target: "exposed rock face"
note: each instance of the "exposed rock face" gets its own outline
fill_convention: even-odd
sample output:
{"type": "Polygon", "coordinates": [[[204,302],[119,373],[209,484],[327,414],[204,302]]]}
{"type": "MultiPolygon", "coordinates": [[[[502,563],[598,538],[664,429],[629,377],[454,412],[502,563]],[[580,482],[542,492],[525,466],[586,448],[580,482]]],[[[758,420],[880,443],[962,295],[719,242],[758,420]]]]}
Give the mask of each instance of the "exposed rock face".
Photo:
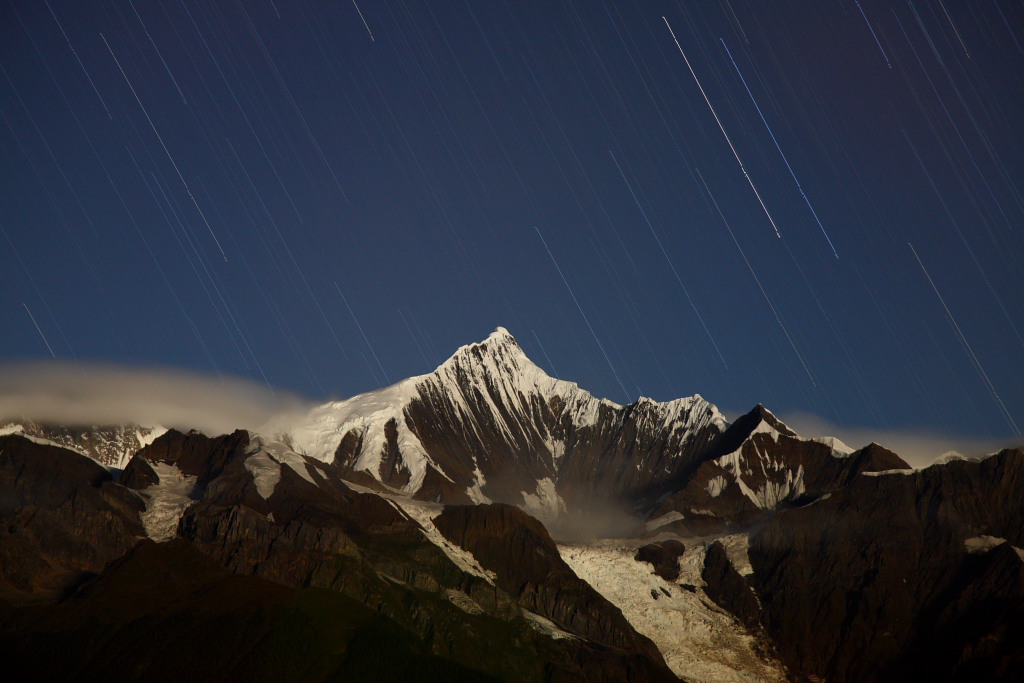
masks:
{"type": "Polygon", "coordinates": [[[0,591],[10,596],[55,595],[91,572],[98,572],[109,562],[126,552],[143,533],[140,518],[143,502],[130,491],[112,483],[110,473],[95,462],[77,453],[53,446],[39,444],[17,435],[0,436],[0,591]]]}
{"type": "Polygon", "coordinates": [[[140,449],[144,447],[165,431],[163,427],[131,425],[83,426],[48,424],[22,419],[17,420],[0,420],[0,434],[21,434],[27,437],[71,450],[87,456],[104,466],[115,468],[123,468],[130,458],[140,449]]]}
{"type": "Polygon", "coordinates": [[[984,680],[1015,680],[1024,670],[1024,640],[1007,636],[1020,626],[1024,611],[1019,548],[1024,547],[1024,497],[1024,451],[1004,451],[979,463],[956,461],[911,473],[861,474],[829,497],[804,507],[783,511],[752,538],[749,552],[766,627],[778,645],[780,658],[799,676],[837,681],[894,680],[896,672],[930,680],[968,680],[982,671],[984,680]],[[989,551],[987,538],[1004,540],[989,551]]]}
{"type": "Polygon", "coordinates": [[[1020,680],[1024,667],[1024,648],[1019,641],[1024,629],[1024,564],[1021,550],[1004,543],[986,552],[968,558],[948,589],[926,609],[906,652],[884,668],[878,679],[884,680],[920,678],[930,680],[977,681],[1005,681],[1020,680]]]}
{"type": "Polygon", "coordinates": [[[677,540],[671,539],[663,541],[651,543],[638,548],[634,559],[639,562],[646,562],[651,564],[655,573],[667,581],[674,582],[680,575],[679,558],[685,551],[685,545],[677,540]]]}

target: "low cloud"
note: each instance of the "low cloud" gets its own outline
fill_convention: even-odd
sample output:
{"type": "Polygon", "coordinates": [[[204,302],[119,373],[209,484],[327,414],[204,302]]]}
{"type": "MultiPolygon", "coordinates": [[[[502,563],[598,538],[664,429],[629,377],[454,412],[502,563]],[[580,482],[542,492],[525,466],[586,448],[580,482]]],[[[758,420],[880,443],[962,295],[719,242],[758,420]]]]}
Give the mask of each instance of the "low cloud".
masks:
{"type": "Polygon", "coordinates": [[[951,451],[970,457],[978,457],[1007,448],[1021,445],[1020,440],[1008,439],[1001,440],[964,437],[951,437],[924,430],[895,430],[873,429],[835,425],[815,415],[797,412],[779,416],[782,421],[803,437],[834,436],[852,448],[857,449],[870,443],[875,442],[893,451],[915,468],[926,467],[941,456],[951,451]]]}
{"type": "Polygon", "coordinates": [[[110,365],[51,362],[0,365],[0,420],[20,419],[61,424],[90,425],[131,423],[181,429],[196,429],[210,435],[226,433],[239,428],[259,430],[273,417],[306,411],[310,404],[295,395],[272,391],[264,385],[238,378],[217,378],[175,369],[158,369],[110,365]]]}

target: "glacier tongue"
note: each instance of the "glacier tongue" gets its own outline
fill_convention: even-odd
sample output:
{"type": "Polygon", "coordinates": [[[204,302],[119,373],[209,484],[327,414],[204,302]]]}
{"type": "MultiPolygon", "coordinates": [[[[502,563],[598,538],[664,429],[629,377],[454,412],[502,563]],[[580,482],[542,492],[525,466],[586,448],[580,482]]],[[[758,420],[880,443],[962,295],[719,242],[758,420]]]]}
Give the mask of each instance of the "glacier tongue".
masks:
{"type": "Polygon", "coordinates": [[[178,523],[186,508],[194,502],[193,491],[197,477],[183,474],[175,465],[159,462],[151,462],[150,465],[159,477],[159,482],[140,491],[140,494],[146,502],[146,510],[141,514],[142,523],[148,537],[158,542],[167,540],[176,536],[178,523]]]}
{"type": "MultiPolygon", "coordinates": [[[[674,673],[688,680],[703,683],[740,683],[750,681],[769,681],[781,683],[786,680],[784,669],[778,661],[764,655],[756,639],[737,620],[713,603],[703,592],[702,570],[706,548],[712,540],[688,541],[686,550],[679,560],[680,574],[676,582],[669,582],[651,571],[651,565],[634,560],[637,547],[651,539],[623,539],[559,545],[558,549],[563,559],[575,572],[619,608],[633,627],[653,641],[674,673]]],[[[721,537],[731,557],[735,555],[746,572],[750,563],[745,561],[746,535],[721,537]]]]}

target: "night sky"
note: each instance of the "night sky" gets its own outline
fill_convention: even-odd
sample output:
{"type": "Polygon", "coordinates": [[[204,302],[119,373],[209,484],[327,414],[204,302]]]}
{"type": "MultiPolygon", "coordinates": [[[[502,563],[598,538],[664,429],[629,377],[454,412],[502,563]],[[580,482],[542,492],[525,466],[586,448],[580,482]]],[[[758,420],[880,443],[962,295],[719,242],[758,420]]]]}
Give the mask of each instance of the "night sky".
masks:
{"type": "Polygon", "coordinates": [[[182,368],[222,377],[242,376],[317,400],[348,396],[431,370],[454,351],[504,325],[546,371],[623,404],[643,395],[662,400],[699,393],[733,414],[762,402],[778,413],[809,412],[837,424],[1015,440],[1024,424],[1024,5],[1012,0],[596,1],[363,0],[125,1],[4,0],[0,7],[0,307],[0,362],[48,359],[182,368]]]}

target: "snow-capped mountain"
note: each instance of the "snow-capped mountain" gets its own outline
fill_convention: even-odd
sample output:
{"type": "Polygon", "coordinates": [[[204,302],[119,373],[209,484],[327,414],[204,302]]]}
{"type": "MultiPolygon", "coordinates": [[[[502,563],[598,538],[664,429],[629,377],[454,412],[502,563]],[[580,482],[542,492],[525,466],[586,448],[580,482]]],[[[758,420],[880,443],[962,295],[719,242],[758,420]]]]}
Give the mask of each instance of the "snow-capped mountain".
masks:
{"type": "Polygon", "coordinates": [[[432,373],[407,379],[387,388],[317,407],[298,423],[287,426],[282,437],[298,451],[417,498],[442,502],[506,502],[518,505],[543,518],[552,519],[568,509],[579,509],[595,496],[641,502],[669,488],[696,467],[698,456],[727,428],[726,420],[716,407],[698,396],[660,403],[644,398],[625,407],[596,397],[572,383],[550,377],[529,359],[506,329],[500,327],[484,341],[462,347],[432,373]]]}
{"type": "Polygon", "coordinates": [[[747,524],[760,515],[808,495],[821,495],[859,471],[908,467],[896,455],[881,459],[857,454],[836,439],[802,439],[761,405],[730,425],[718,409],[699,395],[661,403],[644,397],[626,407],[594,396],[573,383],[553,378],[532,362],[505,328],[499,328],[482,342],[462,347],[433,372],[346,400],[318,406],[299,421],[283,428],[281,438],[298,452],[341,468],[353,481],[376,484],[418,499],[446,503],[502,502],[516,505],[548,522],[576,513],[607,514],[613,509],[645,516],[656,507],[664,523],[687,519],[690,526],[747,524]]]}

